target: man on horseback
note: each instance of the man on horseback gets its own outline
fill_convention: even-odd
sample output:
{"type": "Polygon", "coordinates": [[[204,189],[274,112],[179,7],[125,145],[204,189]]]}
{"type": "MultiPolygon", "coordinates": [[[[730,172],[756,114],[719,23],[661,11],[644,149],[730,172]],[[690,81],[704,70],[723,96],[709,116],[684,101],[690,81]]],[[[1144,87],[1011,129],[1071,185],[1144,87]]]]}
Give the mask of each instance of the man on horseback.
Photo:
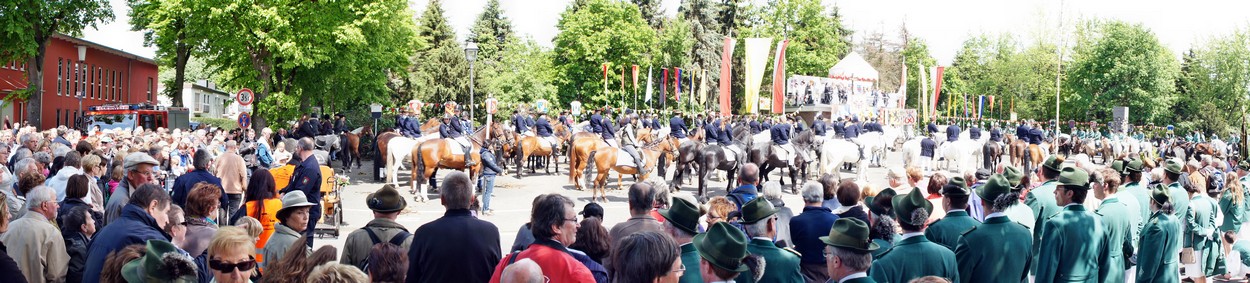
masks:
{"type": "Polygon", "coordinates": [[[845,139],[852,140],[854,143],[854,139],[857,139],[860,133],[860,127],[858,124],[858,117],[854,117],[850,119],[850,123],[847,123],[844,129],[843,135],[845,139]]]}
{"type": "Polygon", "coordinates": [[[397,117],[397,122],[396,126],[402,135],[414,139],[419,138],[422,134],[419,128],[419,122],[417,119],[417,117],[410,112],[405,112],[405,113],[397,117]]]}
{"type": "Polygon", "coordinates": [[[947,126],[946,131],[947,136],[946,143],[951,143],[957,141],[959,137],[961,130],[959,126],[955,123],[951,123],[951,124],[947,126]]]}
{"type": "MultiPolygon", "coordinates": [[[[623,132],[620,138],[621,148],[627,152],[631,156],[640,175],[646,176],[645,161],[639,154],[639,149],[637,144],[635,128],[637,125],[636,115],[627,114],[622,117],[619,120],[620,127],[623,132]]],[[[610,140],[609,138],[605,137],[605,140],[610,140]]]]}
{"type": "Polygon", "coordinates": [[[560,144],[552,135],[553,129],[549,122],[545,113],[540,113],[539,119],[537,119],[534,126],[536,134],[539,138],[548,142],[552,148],[553,152],[557,151],[560,144]]]}
{"type": "Polygon", "coordinates": [[[828,127],[825,121],[823,116],[817,116],[815,120],[812,125],[813,134],[819,137],[824,138],[828,129],[828,127]]]}
{"type": "Polygon", "coordinates": [[[463,125],[464,125],[460,118],[456,114],[456,107],[454,104],[448,107],[448,112],[439,128],[439,132],[441,137],[449,139],[456,142],[464,148],[463,152],[466,168],[474,166],[476,164],[470,156],[472,152],[472,145],[465,136],[472,133],[464,133],[463,125]]]}
{"type": "Polygon", "coordinates": [[[589,119],[588,127],[590,128],[590,133],[601,134],[604,130],[603,118],[601,114],[601,110],[596,109],[592,114],[589,119]]]}
{"type": "Polygon", "coordinates": [[[306,113],[302,118],[296,134],[296,138],[311,137],[309,138],[319,135],[318,127],[316,125],[315,119],[310,119],[306,113]]]}
{"type": "Polygon", "coordinates": [[[687,139],[686,132],[687,134],[687,127],[680,111],[673,113],[673,117],[669,121],[670,132],[669,134],[670,136],[679,140],[679,143],[684,143],[687,139]]]}
{"type": "Polygon", "coordinates": [[[525,136],[534,136],[534,132],[531,131],[528,122],[524,109],[518,109],[517,113],[513,114],[512,121],[516,133],[525,136]]]}
{"type": "Polygon", "coordinates": [[[770,135],[774,148],[782,150],[785,153],[781,156],[787,161],[788,166],[794,166],[794,161],[793,154],[797,153],[794,147],[789,142],[791,129],[789,124],[785,123],[778,118],[774,118],[776,119],[770,130],[770,135]]]}

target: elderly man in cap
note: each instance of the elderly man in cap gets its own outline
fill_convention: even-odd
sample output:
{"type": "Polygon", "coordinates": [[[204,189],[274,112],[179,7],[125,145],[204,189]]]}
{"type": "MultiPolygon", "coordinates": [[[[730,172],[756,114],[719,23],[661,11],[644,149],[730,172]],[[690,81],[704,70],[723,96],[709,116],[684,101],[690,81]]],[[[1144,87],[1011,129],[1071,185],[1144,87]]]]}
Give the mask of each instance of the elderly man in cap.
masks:
{"type": "Polygon", "coordinates": [[[954,251],[961,235],[969,229],[982,223],[970,216],[967,210],[970,192],[965,181],[962,177],[956,176],[951,178],[942,189],[943,207],[947,212],[944,217],[933,222],[925,232],[925,236],[934,242],[954,251]]]}
{"type": "Polygon", "coordinates": [[[340,262],[347,265],[352,265],[364,270],[367,257],[374,245],[381,243],[391,243],[404,249],[408,249],[412,241],[411,235],[404,226],[395,221],[400,213],[406,206],[406,201],[392,185],[387,184],[377,191],[367,196],[366,203],[368,208],[373,211],[374,219],[368,222],[364,227],[352,232],[348,235],[340,262]]]}
{"type": "Polygon", "coordinates": [[[778,248],[773,240],[777,235],[777,209],[767,199],[757,198],[742,206],[742,221],[747,235],[751,237],[748,247],[749,253],[763,257],[766,265],[761,276],[756,276],[754,271],[740,274],[736,280],[738,282],[756,282],[755,277],[760,277],[759,282],[803,282],[804,278],[800,272],[800,261],[798,252],[788,249],[778,248]]]}
{"type": "MultiPolygon", "coordinates": [[[[408,265],[407,277],[410,282],[486,282],[490,280],[489,274],[501,257],[499,230],[494,224],[474,217],[469,208],[473,199],[472,185],[467,175],[462,172],[453,172],[447,176],[440,197],[447,210],[443,217],[423,225],[415,231],[411,248],[408,248],[408,265]]],[[[393,197],[402,200],[397,191],[393,197]]],[[[570,221],[563,221],[561,225],[570,221]]]]}
{"type": "MultiPolygon", "coordinates": [[[[1051,155],[1042,164],[1039,174],[1034,176],[1040,177],[1042,184],[1028,192],[1025,199],[1025,203],[1032,211],[1034,216],[1033,243],[1032,254],[1037,263],[1041,242],[1042,226],[1047,219],[1059,212],[1060,208],[1055,197],[1055,192],[1057,189],[1057,179],[1066,159],[1065,157],[1057,155],[1051,155]]],[[[1034,270],[1039,265],[1034,265],[1034,270]]]]}
{"type": "Polygon", "coordinates": [[[123,209],[130,200],[130,194],[131,190],[142,185],[155,182],[155,175],[159,162],[146,153],[136,152],[125,156],[123,166],[125,173],[124,177],[114,190],[109,199],[105,208],[105,217],[103,222],[100,226],[106,226],[121,216],[123,209]]]}
{"type": "Polygon", "coordinates": [[[1137,271],[1136,276],[1136,282],[1148,283],[1153,282],[1180,282],[1179,273],[1179,257],[1181,249],[1181,220],[1174,216],[1170,192],[1165,188],[1160,186],[1151,190],[1149,207],[1152,213],[1150,218],[1145,222],[1141,232],[1140,241],[1140,251],[1150,251],[1136,254],[1137,271]]]}
{"type": "Polygon", "coordinates": [[[960,279],[954,254],[950,249],[943,246],[929,241],[924,234],[928,217],[933,208],[932,204],[925,198],[921,190],[912,190],[909,194],[892,197],[892,209],[900,226],[904,232],[894,246],[883,252],[875,264],[870,268],[869,275],[877,282],[907,282],[913,279],[928,276],[935,276],[947,278],[958,283],[960,279]]]}
{"type": "Polygon", "coordinates": [[[1020,252],[1032,248],[1031,232],[1024,225],[1012,221],[1003,211],[1010,207],[1019,206],[1018,195],[1012,192],[1013,188],[1007,178],[1002,175],[995,175],[990,177],[986,184],[977,188],[976,192],[988,214],[984,222],[963,232],[955,247],[955,254],[962,282],[1021,282],[1027,279],[1032,257],[1028,254],[1020,252]]]}
{"type": "Polygon", "coordinates": [[[747,237],[738,229],[726,222],[717,222],[710,227],[706,233],[695,236],[692,242],[700,257],[699,272],[704,282],[731,282],[745,272],[754,271],[752,264],[757,263],[758,257],[748,253],[747,237]]]}
{"type": "Polygon", "coordinates": [[[818,237],[820,241],[826,246],[823,256],[826,262],[826,268],[831,280],[841,283],[872,283],[877,282],[866,275],[872,264],[872,253],[881,247],[869,240],[870,231],[868,225],[856,218],[842,218],[834,222],[827,236],[818,237]]]}
{"type": "Polygon", "coordinates": [[[1100,256],[1107,251],[1104,245],[1105,231],[1098,216],[1090,212],[1082,205],[1089,191],[1089,174],[1081,169],[1073,167],[1064,167],[1057,179],[1057,186],[1054,195],[1057,202],[1063,209],[1045,222],[1041,228],[1042,234],[1040,246],[1047,247],[1039,251],[1035,282],[1059,282],[1098,281],[1100,256]]]}
{"type": "Polygon", "coordinates": [[[792,218],[790,222],[790,234],[796,249],[801,253],[800,259],[801,273],[807,282],[821,282],[830,279],[826,265],[826,259],[822,254],[825,245],[821,243],[820,238],[825,235],[839,217],[832,213],[831,209],[822,206],[823,196],[823,188],[819,182],[807,182],[803,188],[802,195],[805,205],[801,214],[792,218]]]}
{"type": "MultiPolygon", "coordinates": [[[[680,259],[683,266],[690,267],[699,265],[699,254],[693,242],[693,238],[698,234],[698,225],[699,219],[702,214],[701,210],[691,202],[681,198],[673,198],[672,203],[669,209],[660,210],[659,214],[666,220],[663,224],[665,230],[675,241],[679,245],[681,250],[680,259]]],[[[682,283],[690,283],[703,282],[700,272],[685,272],[678,280],[682,283]]]]}

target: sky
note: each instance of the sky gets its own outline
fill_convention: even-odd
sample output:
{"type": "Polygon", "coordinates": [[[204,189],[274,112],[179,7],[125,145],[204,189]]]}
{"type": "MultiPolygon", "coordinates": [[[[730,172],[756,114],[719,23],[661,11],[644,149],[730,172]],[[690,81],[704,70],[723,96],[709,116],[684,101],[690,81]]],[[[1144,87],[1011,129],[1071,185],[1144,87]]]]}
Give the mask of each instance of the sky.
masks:
{"type": "MultiPolygon", "coordinates": [[[[1061,28],[1069,32],[1074,21],[1083,18],[1115,19],[1142,24],[1154,32],[1163,44],[1179,57],[1182,52],[1213,37],[1228,34],[1239,28],[1250,28],[1250,17],[1245,17],[1245,11],[1250,11],[1250,1],[1190,0],[1186,1],[1130,0],[1010,0],[959,0],[941,1],[919,0],[821,0],[826,8],[839,7],[845,26],[860,34],[879,31],[894,39],[904,22],[911,34],[924,40],[940,64],[949,64],[964,41],[972,35],[1010,33],[1026,41],[1046,35],[1038,31],[1055,31],[1061,28]]],[[[548,47],[558,31],[555,27],[560,15],[572,0],[501,0],[501,7],[518,34],[529,37],[548,47]]],[[[143,46],[142,33],[130,31],[125,0],[111,0],[116,20],[84,32],[85,39],[146,57],[154,57],[155,48],[143,46]]],[[[442,5],[450,23],[461,39],[466,38],[470,27],[488,0],[443,0],[442,5]]],[[[662,0],[662,8],[667,15],[675,16],[681,0],[662,0]]],[[[409,0],[415,15],[419,17],[428,4],[426,0],[409,0]]],[[[762,4],[766,0],[751,0],[762,4]]]]}

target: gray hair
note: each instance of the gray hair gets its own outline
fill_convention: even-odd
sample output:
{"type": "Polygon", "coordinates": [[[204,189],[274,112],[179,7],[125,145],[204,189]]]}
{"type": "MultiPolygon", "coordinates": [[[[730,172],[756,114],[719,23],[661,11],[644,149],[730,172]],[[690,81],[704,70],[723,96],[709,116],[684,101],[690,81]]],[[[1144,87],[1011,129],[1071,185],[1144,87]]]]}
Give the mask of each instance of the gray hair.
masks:
{"type": "Polygon", "coordinates": [[[780,200],[782,195],[781,188],[781,184],[777,181],[770,181],[763,184],[763,197],[768,200],[780,200]]]}
{"type": "Polygon", "coordinates": [[[299,139],[297,149],[300,150],[305,151],[309,151],[314,150],[314,140],[311,138],[306,137],[304,138],[299,139]]]}
{"type": "Polygon", "coordinates": [[[802,194],[803,201],[806,203],[818,203],[823,201],[823,187],[821,183],[815,182],[811,182],[809,181],[803,185],[802,194]]]}
{"type": "Polygon", "coordinates": [[[440,196],[443,200],[445,206],[449,209],[467,209],[472,205],[473,197],[473,185],[467,174],[459,171],[453,171],[445,177],[442,188],[440,191],[440,196]]]}
{"type": "Polygon", "coordinates": [[[55,202],[57,197],[51,187],[40,185],[34,188],[26,194],[27,199],[26,202],[27,210],[33,211],[46,202],[55,202]]]}
{"type": "Polygon", "coordinates": [[[526,258],[517,261],[512,264],[507,266],[502,272],[500,282],[503,283],[544,283],[544,278],[543,271],[539,265],[531,259],[526,258]]]}
{"type": "Polygon", "coordinates": [[[82,156],[78,152],[74,151],[69,151],[64,157],[63,166],[70,167],[81,168],[81,162],[82,156]]]}
{"type": "Polygon", "coordinates": [[[767,232],[769,228],[769,220],[772,218],[761,220],[760,221],[752,224],[744,224],[746,234],[750,237],[759,237],[767,235],[767,232]]]}
{"type": "Polygon", "coordinates": [[[207,170],[210,162],[212,158],[211,153],[206,149],[200,149],[195,152],[192,157],[192,163],[193,167],[197,170],[207,170]]]}
{"type": "Polygon", "coordinates": [[[37,161],[44,164],[51,164],[53,160],[52,155],[46,152],[42,151],[33,154],[33,158],[37,161]]]}
{"type": "Polygon", "coordinates": [[[845,266],[855,272],[863,272],[868,270],[872,262],[872,253],[854,251],[849,249],[831,246],[830,245],[831,253],[831,257],[840,259],[845,266]]]}
{"type": "Polygon", "coordinates": [[[25,157],[17,161],[14,167],[16,175],[20,176],[24,172],[30,169],[30,167],[36,163],[35,159],[29,157],[25,157]]]}

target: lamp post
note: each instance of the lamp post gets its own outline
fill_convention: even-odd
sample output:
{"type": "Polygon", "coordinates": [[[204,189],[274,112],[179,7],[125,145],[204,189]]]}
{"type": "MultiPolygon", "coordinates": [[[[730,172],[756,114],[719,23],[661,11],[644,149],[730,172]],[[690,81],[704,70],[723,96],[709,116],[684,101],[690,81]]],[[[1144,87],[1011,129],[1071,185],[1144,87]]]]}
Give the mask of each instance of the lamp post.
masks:
{"type": "MultiPolygon", "coordinates": [[[[78,87],[78,84],[75,84],[77,89],[76,94],[78,101],[78,111],[74,121],[75,127],[79,126],[80,118],[83,117],[82,104],[84,97],[82,89],[78,87]]],[[[77,48],[78,58],[78,62],[81,67],[85,62],[86,53],[87,47],[84,45],[78,45],[77,48]]]]}
{"type": "Polygon", "coordinates": [[[465,51],[466,60],[470,63],[470,102],[469,106],[470,118],[471,122],[474,118],[474,113],[473,109],[474,105],[474,65],[476,58],[478,50],[477,44],[471,40],[466,42],[465,51]]]}

